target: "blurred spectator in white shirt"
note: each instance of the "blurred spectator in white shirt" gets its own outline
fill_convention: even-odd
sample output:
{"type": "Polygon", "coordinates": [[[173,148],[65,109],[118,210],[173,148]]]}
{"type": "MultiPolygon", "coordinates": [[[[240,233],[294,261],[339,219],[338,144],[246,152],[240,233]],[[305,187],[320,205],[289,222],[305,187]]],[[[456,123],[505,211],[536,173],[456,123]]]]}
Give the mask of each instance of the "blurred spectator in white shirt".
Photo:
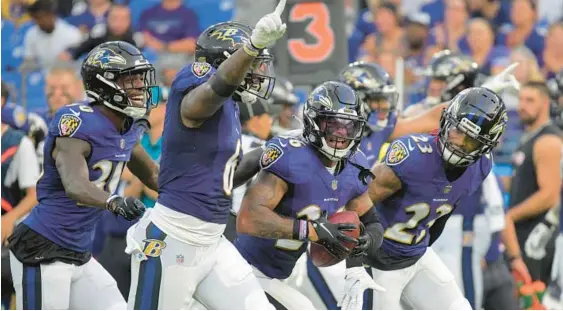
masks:
{"type": "Polygon", "coordinates": [[[24,58],[27,64],[31,62],[45,69],[49,68],[57,62],[57,58],[60,53],[71,47],[76,46],[82,41],[82,35],[78,29],[57,17],[55,13],[55,6],[53,2],[49,0],[38,0],[27,8],[35,24],[26,34],[24,40],[24,58]]]}

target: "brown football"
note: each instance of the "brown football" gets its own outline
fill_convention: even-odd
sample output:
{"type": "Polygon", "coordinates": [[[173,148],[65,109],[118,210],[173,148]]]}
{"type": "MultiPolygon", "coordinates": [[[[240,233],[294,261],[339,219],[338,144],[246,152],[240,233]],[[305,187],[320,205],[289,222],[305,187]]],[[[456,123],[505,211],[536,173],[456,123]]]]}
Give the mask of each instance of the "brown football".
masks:
{"type": "MultiPolygon", "coordinates": [[[[314,265],[318,267],[327,267],[338,263],[345,259],[350,253],[346,253],[341,257],[335,257],[322,246],[313,242],[310,244],[309,253],[311,259],[314,265]]],[[[336,213],[328,217],[328,221],[331,223],[350,223],[355,224],[357,228],[351,231],[345,231],[346,235],[356,239],[360,236],[360,221],[357,213],[350,211],[344,211],[342,212],[336,213]]],[[[357,244],[353,242],[342,242],[351,251],[357,244]]]]}

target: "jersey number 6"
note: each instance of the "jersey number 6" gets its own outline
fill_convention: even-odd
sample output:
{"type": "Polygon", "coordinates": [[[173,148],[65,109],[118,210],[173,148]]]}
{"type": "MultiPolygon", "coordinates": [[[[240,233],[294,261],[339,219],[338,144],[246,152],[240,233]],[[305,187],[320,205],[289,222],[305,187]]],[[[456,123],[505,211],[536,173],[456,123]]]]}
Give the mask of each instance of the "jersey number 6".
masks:
{"type": "Polygon", "coordinates": [[[318,2],[298,3],[292,7],[289,13],[289,22],[294,23],[299,23],[305,20],[310,19],[305,31],[308,35],[313,37],[314,43],[307,43],[304,38],[292,39],[288,39],[288,51],[290,56],[295,60],[301,63],[319,63],[328,59],[333,51],[335,42],[335,35],[330,22],[330,12],[325,2],[318,2]]]}
{"type": "Polygon", "coordinates": [[[224,169],[223,178],[223,190],[227,196],[231,196],[233,187],[233,181],[236,168],[238,164],[238,161],[241,150],[241,142],[239,138],[236,147],[235,152],[227,161],[224,169]]]}

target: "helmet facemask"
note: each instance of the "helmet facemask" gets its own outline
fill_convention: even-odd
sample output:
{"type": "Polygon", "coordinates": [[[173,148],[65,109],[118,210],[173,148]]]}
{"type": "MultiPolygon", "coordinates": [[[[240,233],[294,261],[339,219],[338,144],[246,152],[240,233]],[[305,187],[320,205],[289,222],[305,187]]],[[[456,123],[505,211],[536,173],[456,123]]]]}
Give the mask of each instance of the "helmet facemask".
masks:
{"type": "MultiPolygon", "coordinates": [[[[235,101],[239,101],[248,104],[253,104],[257,99],[259,97],[267,100],[272,93],[275,85],[275,76],[273,66],[273,57],[267,50],[263,50],[261,54],[254,59],[248,72],[240,86],[239,86],[235,92],[235,101]]],[[[227,52],[224,52],[226,59],[232,55],[227,52]]]]}
{"type": "Polygon", "coordinates": [[[365,118],[359,116],[353,109],[343,109],[337,112],[331,111],[324,111],[313,108],[304,108],[305,127],[308,134],[307,139],[324,155],[330,160],[335,161],[351,156],[357,148],[362,137],[363,129],[365,125],[365,118]]]}
{"type": "Polygon", "coordinates": [[[442,157],[444,161],[451,165],[459,167],[465,167],[470,165],[479,159],[482,155],[490,153],[494,147],[498,144],[500,137],[504,131],[504,126],[498,127],[498,131],[491,129],[489,134],[485,135],[481,134],[481,127],[465,117],[458,121],[453,112],[452,104],[447,110],[443,111],[440,123],[440,130],[438,134],[439,140],[439,146],[442,157]],[[455,130],[467,136],[463,139],[465,148],[463,148],[451,142],[450,137],[450,133],[455,130]],[[466,145],[473,145],[471,148],[466,145]]]}
{"type": "Polygon", "coordinates": [[[102,74],[96,74],[96,78],[105,86],[103,94],[89,90],[86,91],[88,95],[103,102],[103,104],[112,109],[135,119],[143,117],[154,107],[158,104],[160,97],[160,93],[159,88],[156,83],[155,70],[151,65],[142,65],[130,69],[122,70],[108,70],[102,74]]]}

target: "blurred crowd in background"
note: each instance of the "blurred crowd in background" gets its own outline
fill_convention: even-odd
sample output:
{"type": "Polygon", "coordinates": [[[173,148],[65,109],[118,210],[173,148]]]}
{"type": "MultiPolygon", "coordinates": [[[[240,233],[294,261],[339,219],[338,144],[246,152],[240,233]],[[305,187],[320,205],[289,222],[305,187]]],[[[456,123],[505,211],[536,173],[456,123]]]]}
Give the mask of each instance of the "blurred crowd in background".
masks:
{"type": "MultiPolygon", "coordinates": [[[[207,27],[217,22],[236,20],[251,25],[275,7],[277,0],[21,0],[2,0],[1,78],[3,83],[3,98],[34,113],[48,124],[52,115],[60,106],[86,99],[79,74],[80,63],[92,48],[105,41],[124,40],[139,47],[156,68],[163,95],[161,105],[152,111],[150,117],[152,127],[140,141],[154,160],[159,159],[167,90],[177,72],[193,59],[197,37],[207,27]]],[[[405,68],[400,107],[404,109],[428,96],[429,80],[426,68],[433,53],[446,49],[469,55],[479,66],[479,71],[484,77],[496,74],[514,62],[521,62],[514,72],[518,82],[543,81],[552,86],[555,97],[557,92],[556,75],[563,70],[563,0],[343,0],[346,5],[346,27],[349,61],[363,60],[379,63],[395,78],[398,68],[405,68]],[[404,67],[395,66],[399,60],[404,61],[404,67]]],[[[280,77],[272,99],[265,109],[243,109],[240,114],[246,132],[263,139],[274,133],[300,126],[292,116],[298,114],[307,93],[280,77]]],[[[499,176],[511,175],[511,155],[518,145],[523,129],[517,115],[518,93],[502,93],[509,111],[509,126],[501,144],[496,150],[496,171],[499,176]]],[[[123,175],[122,191],[139,197],[148,207],[153,205],[158,194],[143,185],[126,171],[123,175]]],[[[125,232],[127,225],[117,226],[100,226],[100,237],[110,236],[116,231],[125,232]]],[[[103,237],[94,252],[97,256],[103,251],[103,237]]],[[[41,148],[38,144],[38,166],[41,161],[41,148]]],[[[113,217],[110,222],[120,221],[113,217]]]]}

